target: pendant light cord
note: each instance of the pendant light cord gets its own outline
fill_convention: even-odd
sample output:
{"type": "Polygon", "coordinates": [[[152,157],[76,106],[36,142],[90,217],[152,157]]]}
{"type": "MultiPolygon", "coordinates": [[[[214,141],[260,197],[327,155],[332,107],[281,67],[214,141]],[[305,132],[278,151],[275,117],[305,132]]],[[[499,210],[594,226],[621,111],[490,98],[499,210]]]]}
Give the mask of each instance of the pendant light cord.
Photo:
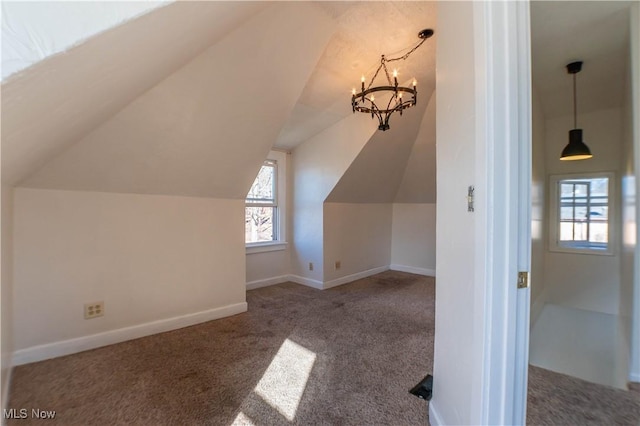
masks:
{"type": "Polygon", "coordinates": [[[576,73],[574,73],[573,76],[573,92],[574,122],[574,129],[577,129],[577,104],[576,83],[576,73]]]}

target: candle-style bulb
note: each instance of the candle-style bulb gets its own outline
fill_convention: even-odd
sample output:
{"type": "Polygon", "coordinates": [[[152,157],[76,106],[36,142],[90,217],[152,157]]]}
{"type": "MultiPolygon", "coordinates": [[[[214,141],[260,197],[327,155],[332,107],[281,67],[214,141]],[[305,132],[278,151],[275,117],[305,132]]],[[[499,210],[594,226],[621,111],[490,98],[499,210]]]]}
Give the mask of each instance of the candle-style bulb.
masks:
{"type": "Polygon", "coordinates": [[[371,98],[371,102],[373,103],[375,99],[374,95],[372,95],[371,98]]]}
{"type": "Polygon", "coordinates": [[[366,82],[365,81],[365,77],[366,76],[362,75],[361,80],[362,83],[366,82]]]}
{"type": "Polygon", "coordinates": [[[415,78],[413,81],[413,85],[414,87],[417,86],[417,82],[415,78]]]}
{"type": "Polygon", "coordinates": [[[397,69],[394,69],[393,74],[393,76],[394,78],[398,76],[398,74],[397,69]]]}
{"type": "Polygon", "coordinates": [[[399,93],[398,94],[398,98],[400,98],[401,100],[402,96],[402,92],[401,92],[399,93]]]}
{"type": "Polygon", "coordinates": [[[352,88],[352,95],[355,96],[356,94],[356,89],[354,88],[352,88]]]}

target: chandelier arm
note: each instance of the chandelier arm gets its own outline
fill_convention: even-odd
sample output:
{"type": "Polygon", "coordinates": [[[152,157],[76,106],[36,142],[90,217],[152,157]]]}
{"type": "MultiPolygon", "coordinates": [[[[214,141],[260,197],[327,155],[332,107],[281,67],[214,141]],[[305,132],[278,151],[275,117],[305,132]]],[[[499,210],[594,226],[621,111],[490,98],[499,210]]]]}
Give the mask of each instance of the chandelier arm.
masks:
{"type": "MultiPolygon", "coordinates": [[[[381,63],[377,69],[375,73],[368,86],[367,85],[367,89],[368,91],[371,87],[381,68],[383,67],[384,63],[382,60],[381,63]]],[[[383,54],[383,58],[384,60],[384,56],[383,54]]]]}
{"type": "Polygon", "coordinates": [[[382,65],[384,69],[389,85],[391,85],[393,84],[390,77],[389,72],[386,66],[385,61],[384,54],[382,57],[382,65]]]}

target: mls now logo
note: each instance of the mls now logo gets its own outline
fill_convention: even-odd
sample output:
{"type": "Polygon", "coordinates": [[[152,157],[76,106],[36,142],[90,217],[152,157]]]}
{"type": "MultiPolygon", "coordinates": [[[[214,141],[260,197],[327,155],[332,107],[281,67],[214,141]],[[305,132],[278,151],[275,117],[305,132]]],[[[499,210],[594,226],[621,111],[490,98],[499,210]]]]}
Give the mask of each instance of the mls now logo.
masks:
{"type": "Polygon", "coordinates": [[[32,409],[29,413],[29,410],[23,408],[19,409],[11,408],[13,409],[3,409],[3,415],[4,419],[24,419],[28,418],[41,419],[53,419],[56,415],[55,411],[50,410],[32,409]]]}

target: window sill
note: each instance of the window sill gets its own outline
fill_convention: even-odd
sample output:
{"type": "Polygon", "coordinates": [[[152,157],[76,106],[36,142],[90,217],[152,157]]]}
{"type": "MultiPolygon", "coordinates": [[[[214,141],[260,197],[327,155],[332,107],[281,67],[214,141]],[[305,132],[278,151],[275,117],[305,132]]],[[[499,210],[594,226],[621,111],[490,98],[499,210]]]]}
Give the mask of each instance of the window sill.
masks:
{"type": "Polygon", "coordinates": [[[554,247],[550,247],[549,250],[551,252],[573,254],[584,254],[588,255],[609,256],[613,256],[616,254],[610,249],[595,249],[583,248],[561,247],[556,246],[554,247]]]}
{"type": "Polygon", "coordinates": [[[253,254],[266,252],[279,251],[285,250],[287,247],[287,242],[274,241],[274,242],[259,243],[247,244],[246,247],[246,254],[253,254]]]}

